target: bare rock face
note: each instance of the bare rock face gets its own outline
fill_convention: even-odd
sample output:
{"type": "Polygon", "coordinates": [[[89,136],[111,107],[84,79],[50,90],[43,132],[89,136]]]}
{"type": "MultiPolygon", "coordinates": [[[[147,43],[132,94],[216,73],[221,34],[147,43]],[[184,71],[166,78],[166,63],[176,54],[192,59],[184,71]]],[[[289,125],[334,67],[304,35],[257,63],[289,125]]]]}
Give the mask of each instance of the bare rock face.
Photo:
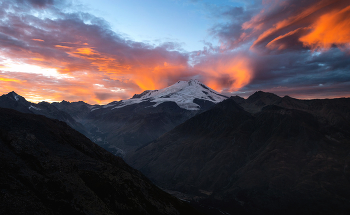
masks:
{"type": "Polygon", "coordinates": [[[140,170],[157,184],[165,188],[179,192],[180,194],[205,205],[218,208],[222,211],[233,214],[350,214],[350,136],[349,113],[350,108],[349,99],[321,100],[304,101],[278,97],[273,95],[260,92],[250,99],[245,100],[235,97],[224,101],[218,104],[211,109],[194,117],[147,145],[138,149],[133,156],[127,157],[127,161],[134,167],[140,170]]]}
{"type": "Polygon", "coordinates": [[[131,168],[120,158],[114,156],[92,142],[87,138],[63,122],[32,114],[25,114],[13,110],[0,108],[0,214],[141,214],[197,214],[192,209],[181,201],[164,192],[154,185],[138,171],[131,168]]]}

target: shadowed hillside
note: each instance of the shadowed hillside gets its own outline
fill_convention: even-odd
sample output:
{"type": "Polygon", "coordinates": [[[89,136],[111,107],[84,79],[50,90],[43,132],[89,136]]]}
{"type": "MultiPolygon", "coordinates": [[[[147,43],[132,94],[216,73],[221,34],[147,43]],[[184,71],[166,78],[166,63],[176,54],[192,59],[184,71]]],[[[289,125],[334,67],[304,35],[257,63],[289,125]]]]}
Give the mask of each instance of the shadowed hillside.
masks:
{"type": "Polygon", "coordinates": [[[333,108],[329,105],[311,114],[310,112],[273,105],[265,104],[277,98],[273,95],[264,105],[255,98],[251,107],[259,105],[261,110],[253,114],[246,111],[234,101],[236,98],[226,100],[218,104],[213,108],[186,121],[147,146],[138,149],[134,155],[128,158],[131,165],[140,170],[147,176],[161,186],[170,190],[177,191],[179,196],[219,208],[231,214],[235,214],[239,211],[243,214],[295,214],[332,213],[345,214],[350,212],[350,127],[346,118],[342,117],[346,112],[345,103],[337,105],[333,108]]]}
{"type": "Polygon", "coordinates": [[[139,172],[131,168],[120,158],[114,156],[92,142],[88,138],[69,127],[66,123],[36,115],[21,113],[13,110],[0,108],[0,115],[0,214],[128,214],[189,214],[196,213],[184,203],[164,192],[155,186],[139,172]]]}

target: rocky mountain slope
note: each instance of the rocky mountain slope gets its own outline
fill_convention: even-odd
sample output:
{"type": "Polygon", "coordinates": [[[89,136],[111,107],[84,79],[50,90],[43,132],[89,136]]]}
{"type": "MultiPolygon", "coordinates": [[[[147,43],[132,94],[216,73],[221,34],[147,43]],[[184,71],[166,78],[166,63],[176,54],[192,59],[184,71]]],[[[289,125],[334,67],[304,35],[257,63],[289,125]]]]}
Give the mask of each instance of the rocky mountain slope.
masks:
{"type": "Polygon", "coordinates": [[[71,103],[65,102],[51,104],[59,109],[68,113],[76,120],[85,126],[90,133],[94,142],[115,154],[123,157],[126,153],[131,152],[137,148],[154,140],[195,115],[208,109],[217,103],[227,98],[196,80],[180,81],[166,88],[160,90],[146,91],[140,94],[134,95],[131,99],[113,102],[106,105],[96,106],[92,106],[82,102],[79,103],[75,102],[71,103]]]}
{"type": "Polygon", "coordinates": [[[74,119],[79,122],[84,122],[84,120],[90,113],[92,109],[100,107],[100,105],[91,105],[86,103],[82,101],[74,102],[69,102],[64,100],[61,102],[55,102],[51,103],[52,105],[58,109],[67,113],[74,119]]]}
{"type": "Polygon", "coordinates": [[[201,202],[206,205],[210,205],[230,214],[344,214],[350,213],[350,110],[350,99],[314,100],[308,101],[293,99],[289,97],[279,97],[273,94],[258,92],[247,99],[233,97],[218,104],[213,108],[190,119],[146,146],[139,148],[135,153],[126,158],[130,164],[141,171],[152,180],[162,187],[175,191],[180,196],[201,202]]]}
{"type": "Polygon", "coordinates": [[[63,122],[32,114],[26,114],[13,110],[0,108],[0,214],[128,214],[197,214],[193,210],[181,201],[164,192],[154,185],[139,172],[128,166],[122,159],[112,155],[63,122]]]}
{"type": "Polygon", "coordinates": [[[304,111],[309,113],[316,117],[320,121],[329,124],[345,131],[350,125],[350,98],[321,99],[302,100],[293,98],[288,96],[280,97],[274,94],[260,91],[256,92],[247,99],[242,98],[237,96],[231,98],[241,106],[247,111],[253,114],[258,112],[268,105],[274,105],[286,108],[304,111]]]}

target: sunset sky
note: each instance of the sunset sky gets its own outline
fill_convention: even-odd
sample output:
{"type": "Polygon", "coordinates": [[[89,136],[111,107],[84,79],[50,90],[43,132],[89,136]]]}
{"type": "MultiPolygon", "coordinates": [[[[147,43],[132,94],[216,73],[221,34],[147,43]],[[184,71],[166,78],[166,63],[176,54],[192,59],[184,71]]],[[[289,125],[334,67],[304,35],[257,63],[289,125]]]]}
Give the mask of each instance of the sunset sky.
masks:
{"type": "Polygon", "coordinates": [[[281,96],[288,95],[299,98],[329,98],[350,96],[350,0],[344,0],[167,0],[19,0],[0,0],[0,95],[13,91],[32,101],[83,101],[93,104],[105,104],[115,100],[126,99],[145,90],[161,89],[181,80],[197,79],[212,88],[227,95],[238,95],[246,97],[259,90],[271,92],[281,96]]]}

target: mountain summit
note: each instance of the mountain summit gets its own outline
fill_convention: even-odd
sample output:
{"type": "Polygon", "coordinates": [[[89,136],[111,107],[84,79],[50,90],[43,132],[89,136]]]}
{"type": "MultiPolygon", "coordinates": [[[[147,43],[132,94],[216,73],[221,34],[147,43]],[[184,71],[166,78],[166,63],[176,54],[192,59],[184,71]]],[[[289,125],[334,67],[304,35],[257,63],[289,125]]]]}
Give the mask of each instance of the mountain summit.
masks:
{"type": "Polygon", "coordinates": [[[124,107],[129,105],[136,104],[144,102],[149,102],[156,103],[151,106],[155,107],[165,102],[174,102],[181,108],[188,110],[201,110],[204,103],[208,103],[215,104],[220,102],[229,97],[220,94],[214,90],[208,87],[199,81],[194,79],[192,79],[188,81],[179,81],[172,85],[163,89],[157,90],[147,90],[140,94],[136,94],[130,99],[126,100],[116,103],[112,102],[116,105],[111,109],[124,107]]]}
{"type": "Polygon", "coordinates": [[[106,105],[97,106],[93,107],[82,122],[87,127],[89,131],[95,131],[96,137],[94,138],[98,144],[115,154],[122,156],[156,139],[162,135],[188,119],[201,112],[208,110],[216,104],[228,98],[222,95],[206,86],[197,80],[190,80],[188,81],[179,81],[172,85],[166,88],[158,90],[148,90],[134,96],[130,99],[112,102],[106,105]]]}
{"type": "Polygon", "coordinates": [[[12,98],[17,101],[22,97],[20,96],[15,92],[13,90],[11,93],[10,91],[7,95],[7,97],[12,98]]]}

